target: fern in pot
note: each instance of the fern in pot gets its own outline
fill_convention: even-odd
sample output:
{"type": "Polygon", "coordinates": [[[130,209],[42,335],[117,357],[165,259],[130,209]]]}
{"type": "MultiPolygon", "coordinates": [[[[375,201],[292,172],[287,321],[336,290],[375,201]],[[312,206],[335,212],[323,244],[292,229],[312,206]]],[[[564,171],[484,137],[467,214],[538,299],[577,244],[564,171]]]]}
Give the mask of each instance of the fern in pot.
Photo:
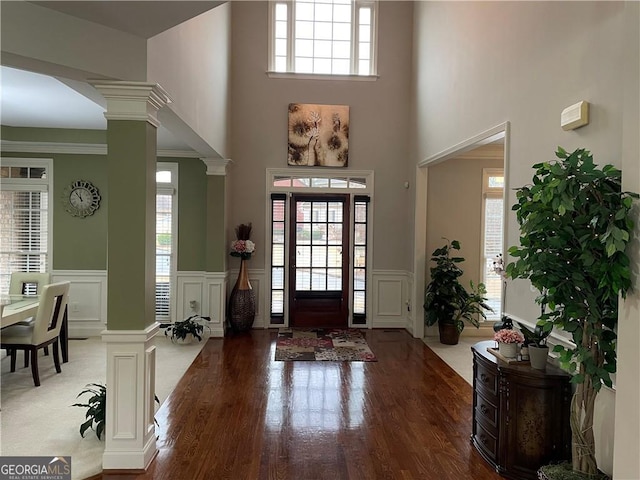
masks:
{"type": "Polygon", "coordinates": [[[165,330],[165,336],[168,336],[173,342],[186,344],[190,343],[194,338],[201,342],[205,325],[199,321],[201,320],[210,321],[210,317],[206,317],[195,314],[184,320],[176,322],[168,326],[165,330]]]}
{"type": "MultiPolygon", "coordinates": [[[[106,385],[96,383],[92,383],[85,386],[85,389],[80,392],[76,397],[79,398],[84,395],[88,394],[90,395],[86,403],[76,403],[71,406],[83,407],[87,409],[84,422],[80,426],[79,432],[83,439],[87,430],[91,429],[95,431],[97,437],[100,441],[105,430],[106,418],[106,406],[107,394],[106,385]]],[[[160,403],[158,396],[154,395],[154,401],[158,404],[160,403]]],[[[154,417],[155,424],[158,425],[158,423],[154,417]]]]}

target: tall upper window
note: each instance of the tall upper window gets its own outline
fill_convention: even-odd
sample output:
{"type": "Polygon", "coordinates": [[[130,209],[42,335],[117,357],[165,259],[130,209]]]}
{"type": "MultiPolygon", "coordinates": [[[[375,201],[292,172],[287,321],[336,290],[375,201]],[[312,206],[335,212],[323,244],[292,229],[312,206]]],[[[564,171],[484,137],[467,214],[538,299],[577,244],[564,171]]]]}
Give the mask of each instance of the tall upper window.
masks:
{"type": "Polygon", "coordinates": [[[7,294],[11,272],[42,272],[49,271],[49,226],[49,203],[52,161],[43,159],[2,159],[0,170],[0,293],[7,294]]]}
{"type": "Polygon", "coordinates": [[[158,163],[156,177],[157,188],[156,201],[156,289],[155,293],[156,301],[156,320],[161,321],[171,321],[174,301],[176,267],[177,227],[177,206],[178,164],[172,163],[158,163]]]}
{"type": "Polygon", "coordinates": [[[285,1],[275,0],[270,3],[271,12],[270,21],[270,70],[276,72],[341,75],[372,75],[376,73],[375,51],[377,2],[369,0],[293,0],[285,1]]]}
{"type": "Polygon", "coordinates": [[[487,320],[500,320],[502,313],[503,279],[494,271],[493,264],[498,254],[503,254],[503,208],[504,174],[502,169],[483,169],[483,228],[482,232],[483,252],[484,259],[482,277],[487,290],[488,304],[493,308],[494,312],[487,312],[487,320]]]}

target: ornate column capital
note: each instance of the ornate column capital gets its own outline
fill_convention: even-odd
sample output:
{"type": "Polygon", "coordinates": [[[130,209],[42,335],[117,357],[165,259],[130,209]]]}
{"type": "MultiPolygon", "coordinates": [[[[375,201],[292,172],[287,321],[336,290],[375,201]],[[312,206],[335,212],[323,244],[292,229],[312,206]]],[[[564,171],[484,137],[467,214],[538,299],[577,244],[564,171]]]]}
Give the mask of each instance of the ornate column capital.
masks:
{"type": "Polygon", "coordinates": [[[212,158],[201,158],[207,167],[206,175],[211,175],[226,176],[226,169],[228,164],[232,162],[232,159],[212,158]]]}
{"type": "Polygon", "coordinates": [[[157,128],[160,124],[157,118],[158,110],[172,101],[168,94],[159,84],[142,82],[116,81],[97,81],[92,84],[107,100],[107,110],[104,115],[107,120],[131,120],[146,121],[153,125],[157,128]]]}

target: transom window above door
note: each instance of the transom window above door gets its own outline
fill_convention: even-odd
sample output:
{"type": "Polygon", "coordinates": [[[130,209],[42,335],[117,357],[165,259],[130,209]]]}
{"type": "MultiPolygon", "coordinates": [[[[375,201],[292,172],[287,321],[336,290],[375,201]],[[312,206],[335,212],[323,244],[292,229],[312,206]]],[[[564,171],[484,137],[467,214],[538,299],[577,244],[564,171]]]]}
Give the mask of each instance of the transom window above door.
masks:
{"type": "Polygon", "coordinates": [[[282,1],[276,0],[270,2],[269,71],[274,72],[304,74],[372,76],[376,74],[376,38],[377,2],[368,0],[296,0],[282,1]]]}

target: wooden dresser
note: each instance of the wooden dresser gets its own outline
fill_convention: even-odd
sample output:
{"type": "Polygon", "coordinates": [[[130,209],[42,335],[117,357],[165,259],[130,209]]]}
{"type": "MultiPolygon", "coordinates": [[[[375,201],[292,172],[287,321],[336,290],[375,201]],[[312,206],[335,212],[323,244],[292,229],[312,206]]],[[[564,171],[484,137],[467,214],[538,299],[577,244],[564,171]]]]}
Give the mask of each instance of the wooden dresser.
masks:
{"type": "Polygon", "coordinates": [[[549,364],[546,371],[535,370],[527,365],[505,364],[487,351],[487,347],[495,347],[495,341],[484,341],[473,345],[473,421],[471,441],[479,452],[503,477],[516,480],[536,479],[536,472],[539,467],[551,462],[571,459],[570,403],[572,392],[568,373],[549,364]]]}

